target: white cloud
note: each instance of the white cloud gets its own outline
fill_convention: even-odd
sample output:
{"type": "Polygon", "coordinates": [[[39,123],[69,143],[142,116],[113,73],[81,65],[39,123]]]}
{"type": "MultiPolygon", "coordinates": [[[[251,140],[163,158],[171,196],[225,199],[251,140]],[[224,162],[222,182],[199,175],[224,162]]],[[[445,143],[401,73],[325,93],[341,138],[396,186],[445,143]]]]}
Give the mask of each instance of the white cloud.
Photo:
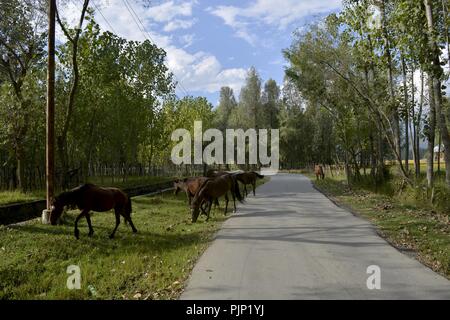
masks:
{"type": "Polygon", "coordinates": [[[206,9],[212,14],[222,19],[225,24],[236,30],[236,36],[241,38],[254,45],[256,40],[256,36],[251,34],[249,30],[250,25],[261,24],[278,28],[279,30],[284,31],[289,25],[306,17],[313,15],[322,14],[338,9],[342,7],[342,0],[323,0],[319,1],[303,0],[256,0],[247,7],[223,6],[224,5],[206,9]]]}
{"type": "Polygon", "coordinates": [[[179,37],[179,41],[182,43],[183,47],[183,48],[187,48],[191,46],[195,41],[196,39],[195,34],[186,34],[184,35],[179,37]]]}
{"type": "Polygon", "coordinates": [[[193,5],[197,2],[193,1],[178,3],[173,1],[169,1],[163,3],[159,5],[150,7],[146,12],[146,16],[158,22],[166,22],[170,21],[176,17],[181,16],[187,17],[192,16],[192,11],[193,5]]]}
{"type": "MultiPolygon", "coordinates": [[[[156,45],[165,49],[167,53],[167,59],[166,63],[170,71],[175,74],[176,78],[189,93],[196,92],[204,92],[213,93],[219,91],[222,86],[231,86],[237,93],[245,80],[247,69],[225,69],[214,55],[204,52],[190,53],[185,49],[193,43],[195,37],[194,33],[178,37],[184,48],[177,47],[174,43],[173,38],[148,29],[153,21],[166,23],[166,29],[178,27],[183,29],[185,20],[179,20],[175,18],[181,16],[187,17],[192,15],[192,8],[196,1],[178,4],[174,1],[169,1],[157,6],[146,8],[138,2],[129,1],[142,22],[146,28],[145,32],[140,31],[139,20],[135,21],[131,15],[125,8],[122,0],[97,0],[96,5],[109,23],[106,22],[100,13],[96,11],[96,20],[102,29],[117,33],[121,37],[131,40],[140,41],[146,40],[148,33],[156,45]]],[[[75,7],[72,3],[61,10],[61,14],[71,25],[75,25],[81,8],[75,7]]],[[[183,92],[177,89],[178,94],[183,92]]]]}
{"type": "Polygon", "coordinates": [[[172,47],[168,49],[168,67],[176,74],[178,79],[188,91],[196,92],[201,91],[212,93],[219,91],[222,86],[228,86],[238,93],[244,82],[248,70],[242,68],[224,69],[215,56],[203,52],[199,52],[195,54],[190,54],[184,50],[172,47]]]}
{"type": "Polygon", "coordinates": [[[166,32],[172,32],[181,29],[188,29],[192,27],[196,22],[196,19],[188,20],[184,20],[174,19],[165,25],[163,30],[166,32]]]}

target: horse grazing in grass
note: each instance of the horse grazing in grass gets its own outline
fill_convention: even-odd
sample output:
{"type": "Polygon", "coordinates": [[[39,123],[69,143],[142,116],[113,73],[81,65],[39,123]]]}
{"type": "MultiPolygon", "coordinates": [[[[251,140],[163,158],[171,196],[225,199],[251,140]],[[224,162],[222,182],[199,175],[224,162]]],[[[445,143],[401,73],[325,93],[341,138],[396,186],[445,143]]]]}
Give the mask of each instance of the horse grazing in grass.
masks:
{"type": "Polygon", "coordinates": [[[256,183],[257,179],[262,179],[265,177],[255,172],[244,172],[242,173],[238,173],[235,175],[237,180],[243,184],[244,186],[244,192],[246,197],[248,194],[246,186],[248,185],[252,185],[253,189],[253,193],[254,197],[256,195],[255,190],[256,192],[256,183]]]}
{"type": "Polygon", "coordinates": [[[75,219],[75,228],[74,233],[76,238],[79,239],[78,221],[84,216],[86,218],[89,228],[89,237],[93,236],[94,232],[92,227],[89,211],[104,212],[114,209],[116,220],[116,227],[110,236],[111,240],[114,236],[120,223],[120,215],[124,217],[126,223],[128,221],[134,233],[138,232],[132,221],[131,216],[132,209],[131,200],[124,192],[116,188],[103,188],[90,184],[85,184],[70,191],[62,193],[53,200],[50,216],[50,221],[52,225],[56,225],[58,220],[66,206],[71,207],[76,207],[81,210],[81,214],[75,219]]]}
{"type": "Polygon", "coordinates": [[[191,205],[192,200],[194,197],[196,193],[201,186],[208,178],[206,177],[194,177],[192,178],[186,178],[182,180],[178,180],[178,179],[174,181],[174,194],[177,195],[180,191],[184,191],[188,197],[189,205],[191,205]]]}
{"type": "MultiPolygon", "coordinates": [[[[189,206],[190,206],[195,195],[200,188],[209,178],[205,177],[195,177],[191,178],[186,178],[182,180],[178,180],[178,179],[174,181],[174,194],[177,195],[180,191],[184,191],[186,194],[188,198],[189,206]]],[[[219,206],[219,203],[217,198],[213,200],[216,207],[219,206]]],[[[203,207],[202,208],[202,213],[206,215],[206,213],[203,207]]]]}
{"type": "Polygon", "coordinates": [[[225,209],[224,213],[226,216],[227,212],[229,199],[228,196],[228,192],[231,192],[234,204],[234,212],[236,212],[236,197],[242,204],[243,198],[240,192],[238,183],[235,177],[230,174],[226,175],[220,176],[215,178],[211,178],[204,182],[196,194],[191,204],[192,222],[195,223],[198,218],[202,203],[206,202],[208,204],[206,212],[207,212],[207,222],[209,219],[210,213],[213,200],[218,198],[225,195],[225,209]]]}
{"type": "Polygon", "coordinates": [[[325,178],[324,170],[323,169],[322,165],[315,165],[315,169],[314,170],[316,177],[317,180],[321,179],[322,180],[326,179],[325,178]]]}

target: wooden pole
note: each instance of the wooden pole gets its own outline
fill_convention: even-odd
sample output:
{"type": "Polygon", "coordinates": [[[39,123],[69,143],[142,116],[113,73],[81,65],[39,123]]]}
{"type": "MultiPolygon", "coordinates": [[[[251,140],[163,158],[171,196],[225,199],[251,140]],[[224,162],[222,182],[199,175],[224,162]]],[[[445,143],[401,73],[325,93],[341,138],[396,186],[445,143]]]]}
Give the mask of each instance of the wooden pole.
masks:
{"type": "Polygon", "coordinates": [[[46,180],[47,202],[47,209],[51,209],[51,203],[54,196],[55,165],[54,153],[55,137],[54,123],[55,99],[55,27],[56,5],[56,0],[49,0],[49,13],[48,20],[49,18],[48,37],[48,63],[47,86],[47,112],[46,131],[47,135],[46,146],[46,180]]]}

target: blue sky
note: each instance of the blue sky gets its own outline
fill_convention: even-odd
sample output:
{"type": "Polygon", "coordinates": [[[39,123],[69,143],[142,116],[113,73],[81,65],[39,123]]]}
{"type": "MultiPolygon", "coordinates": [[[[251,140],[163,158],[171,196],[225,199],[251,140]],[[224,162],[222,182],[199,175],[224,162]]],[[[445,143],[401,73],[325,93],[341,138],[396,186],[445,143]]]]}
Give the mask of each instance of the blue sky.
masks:
{"type": "MultiPolygon", "coordinates": [[[[143,41],[147,36],[168,52],[167,65],[181,84],[177,88],[176,92],[179,97],[187,94],[198,96],[206,96],[215,106],[218,101],[220,87],[227,85],[233,88],[237,96],[244,81],[247,69],[254,65],[264,81],[273,78],[281,85],[284,72],[284,61],[281,51],[289,46],[292,40],[292,33],[307,24],[341,8],[341,0],[247,0],[241,1],[207,0],[197,0],[183,1],[179,0],[147,1],[148,5],[138,0],[90,0],[98,9],[95,17],[102,29],[112,31],[127,39],[143,41]]],[[[68,21],[74,21],[81,7],[81,0],[71,0],[64,13],[68,21]]]]}

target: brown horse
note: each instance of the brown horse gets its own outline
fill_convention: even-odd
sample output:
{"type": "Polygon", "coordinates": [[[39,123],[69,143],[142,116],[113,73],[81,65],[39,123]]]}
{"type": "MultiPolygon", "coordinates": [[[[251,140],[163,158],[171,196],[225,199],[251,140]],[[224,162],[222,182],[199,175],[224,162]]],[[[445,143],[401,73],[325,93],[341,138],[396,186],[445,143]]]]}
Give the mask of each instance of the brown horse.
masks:
{"type": "Polygon", "coordinates": [[[244,192],[246,197],[248,194],[247,190],[246,185],[252,185],[253,189],[253,193],[255,197],[256,183],[257,179],[262,179],[265,177],[255,172],[244,172],[242,173],[237,173],[236,176],[237,180],[243,184],[244,186],[244,192]]]}
{"type": "Polygon", "coordinates": [[[222,196],[225,196],[225,209],[224,213],[226,216],[227,212],[229,199],[228,196],[228,192],[231,192],[234,204],[234,213],[236,210],[236,197],[242,204],[243,198],[240,192],[237,180],[233,175],[229,174],[213,178],[208,179],[201,187],[196,194],[191,204],[192,222],[195,223],[198,218],[202,203],[204,202],[208,203],[207,210],[207,220],[208,222],[211,209],[213,199],[216,199],[222,196]]]}
{"type": "Polygon", "coordinates": [[[132,209],[131,200],[124,192],[116,188],[101,188],[91,184],[86,184],[63,193],[54,199],[50,216],[51,225],[56,225],[58,220],[66,206],[71,207],[76,207],[81,210],[81,214],[75,219],[75,228],[74,233],[76,238],[79,239],[78,221],[84,216],[86,218],[89,228],[89,237],[93,236],[94,232],[92,227],[89,211],[104,212],[115,209],[116,224],[115,228],[110,236],[111,240],[114,236],[120,223],[120,215],[124,216],[125,222],[129,222],[134,233],[138,232],[132,221],[131,216],[132,209]]]}
{"type": "MultiPolygon", "coordinates": [[[[189,207],[190,206],[194,197],[196,193],[200,188],[209,178],[205,177],[194,177],[192,178],[186,178],[182,180],[178,180],[178,179],[174,181],[174,194],[177,195],[180,191],[184,191],[186,194],[188,198],[189,207]]],[[[217,197],[214,201],[215,206],[218,207],[219,203],[217,197]]],[[[204,209],[202,204],[201,210],[202,208],[202,213],[206,215],[206,211],[204,209]]]]}
{"type": "Polygon", "coordinates": [[[324,170],[323,169],[322,165],[315,165],[315,169],[314,170],[316,177],[317,180],[321,179],[324,180],[325,178],[324,170]]]}
{"type": "Polygon", "coordinates": [[[184,191],[188,197],[189,205],[191,205],[192,199],[195,195],[198,190],[201,186],[208,178],[206,177],[194,177],[192,178],[186,178],[182,180],[178,180],[178,179],[174,181],[174,194],[177,195],[180,191],[184,191]]]}

